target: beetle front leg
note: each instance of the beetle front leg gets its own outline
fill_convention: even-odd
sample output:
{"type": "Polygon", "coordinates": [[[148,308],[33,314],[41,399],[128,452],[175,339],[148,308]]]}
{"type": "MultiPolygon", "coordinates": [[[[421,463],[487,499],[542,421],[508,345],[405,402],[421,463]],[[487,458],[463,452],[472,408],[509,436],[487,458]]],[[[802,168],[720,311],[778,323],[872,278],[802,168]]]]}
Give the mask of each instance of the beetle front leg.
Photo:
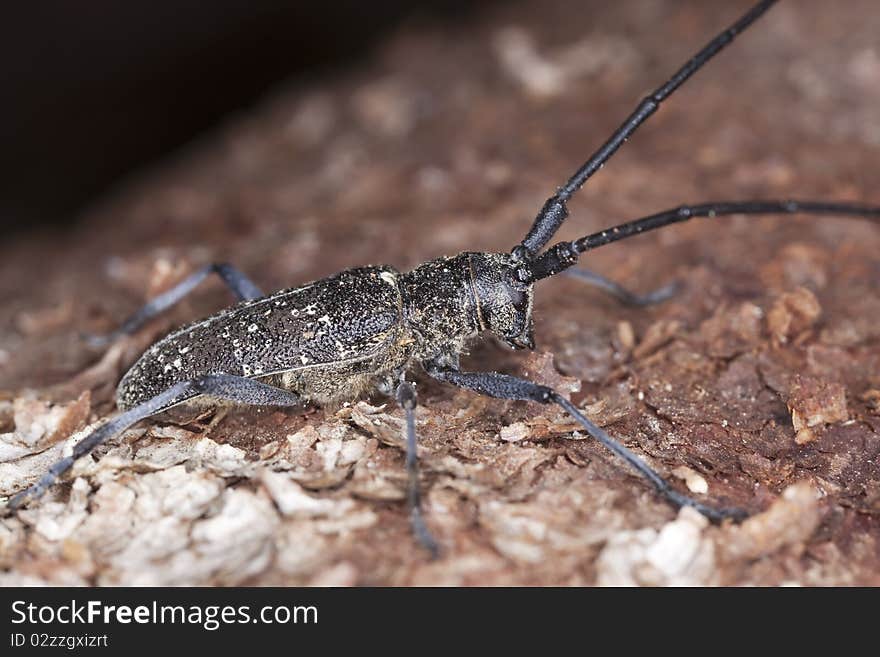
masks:
{"type": "Polygon", "coordinates": [[[203,267],[190,275],[173,287],[152,299],[125,320],[119,328],[105,335],[96,335],[88,336],[89,342],[94,346],[102,346],[124,335],[133,333],[150,320],[180,301],[196,288],[203,280],[213,273],[217,274],[226,285],[236,296],[239,301],[255,299],[263,296],[263,292],[243,273],[231,265],[224,263],[215,263],[203,267]]]}
{"type": "Polygon", "coordinates": [[[638,456],[609,435],[580,412],[573,404],[551,388],[516,377],[492,372],[484,373],[464,372],[430,362],[423,365],[427,372],[436,379],[491,397],[514,400],[532,401],[544,404],[555,403],[565,410],[592,436],[653,484],[660,494],[676,506],[690,506],[717,523],[726,518],[741,519],[747,515],[743,510],[732,508],[713,508],[677,491],[659,474],[651,468],[638,456]]]}
{"type": "Polygon", "coordinates": [[[415,413],[417,402],[415,386],[411,383],[404,380],[398,385],[395,396],[398,403],[405,413],[406,417],[406,467],[408,476],[407,499],[410,515],[412,530],[417,539],[431,554],[432,558],[437,558],[439,554],[439,546],[428,529],[424,521],[419,483],[415,413]]]}
{"type": "Polygon", "coordinates": [[[624,305],[638,307],[646,306],[660,303],[669,299],[679,290],[679,284],[674,282],[644,294],[639,294],[629,290],[618,283],[590,270],[581,268],[565,270],[565,274],[576,278],[590,285],[598,288],[608,293],[624,305]]]}

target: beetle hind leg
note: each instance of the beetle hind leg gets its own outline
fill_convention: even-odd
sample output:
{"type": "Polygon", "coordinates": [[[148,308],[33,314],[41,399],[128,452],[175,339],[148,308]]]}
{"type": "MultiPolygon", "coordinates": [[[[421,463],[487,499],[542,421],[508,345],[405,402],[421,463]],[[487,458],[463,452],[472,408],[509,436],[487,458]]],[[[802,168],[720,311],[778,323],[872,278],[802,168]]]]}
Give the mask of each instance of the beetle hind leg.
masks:
{"type": "Polygon", "coordinates": [[[300,396],[292,392],[252,379],[227,374],[210,374],[188,381],[179,382],[144,402],[124,411],[95,429],[73,447],[72,454],[58,461],[33,485],[9,499],[8,508],[14,510],[21,507],[30,499],[37,499],[65,473],[71,468],[77,459],[88,454],[104,442],[140,421],[165,410],[181,402],[203,395],[216,399],[246,405],[275,406],[295,406],[302,402],[300,396]]]}
{"type": "Polygon", "coordinates": [[[214,263],[201,268],[190,275],[173,287],[152,299],[125,320],[119,328],[107,334],[86,336],[87,340],[92,346],[101,347],[124,335],[133,333],[150,320],[182,300],[212,273],[216,274],[236,296],[239,301],[255,299],[263,296],[262,291],[243,273],[231,265],[224,263],[214,263]]]}

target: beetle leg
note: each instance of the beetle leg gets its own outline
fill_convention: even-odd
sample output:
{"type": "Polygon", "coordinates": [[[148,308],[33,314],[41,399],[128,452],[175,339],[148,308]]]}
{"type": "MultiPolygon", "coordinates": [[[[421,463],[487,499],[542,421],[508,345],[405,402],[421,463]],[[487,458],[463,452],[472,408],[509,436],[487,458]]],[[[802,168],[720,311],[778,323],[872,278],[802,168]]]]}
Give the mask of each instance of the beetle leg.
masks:
{"type": "Polygon", "coordinates": [[[415,386],[411,383],[404,380],[398,385],[395,396],[399,404],[406,414],[406,466],[408,477],[407,497],[412,529],[417,539],[431,554],[432,558],[437,558],[439,554],[439,546],[431,534],[424,521],[419,484],[419,477],[417,451],[417,441],[415,417],[415,411],[417,400],[415,386]]]}
{"type": "Polygon", "coordinates": [[[71,468],[76,460],[89,453],[107,440],[140,421],[193,397],[205,395],[221,400],[248,405],[291,406],[299,404],[302,400],[295,393],[248,378],[222,374],[211,374],[189,381],[179,382],[145,402],[123,412],[98,427],[73,447],[72,454],[53,464],[45,475],[35,484],[13,496],[8,503],[8,509],[20,508],[29,498],[39,498],[63,474],[71,468]]]}
{"type": "Polygon", "coordinates": [[[216,273],[239,300],[249,300],[261,297],[263,293],[247,276],[231,265],[223,263],[216,263],[203,267],[190,275],[173,287],[152,299],[125,320],[119,328],[105,335],[88,336],[88,341],[94,346],[102,346],[125,334],[132,334],[146,322],[179,302],[212,273],[216,273]]]}
{"type": "Polygon", "coordinates": [[[610,294],[621,303],[628,306],[646,306],[660,303],[669,299],[679,290],[679,284],[674,282],[644,294],[635,293],[627,289],[618,283],[590,270],[578,268],[565,270],[565,274],[577,278],[610,294]]]}
{"type": "Polygon", "coordinates": [[[677,491],[659,474],[651,468],[638,456],[609,435],[580,412],[574,405],[551,388],[516,377],[492,372],[480,373],[463,372],[428,362],[424,368],[434,378],[487,396],[504,399],[532,401],[545,404],[554,403],[562,407],[592,436],[653,484],[660,494],[677,507],[690,506],[717,523],[725,518],[741,519],[747,515],[744,511],[736,508],[713,508],[677,491]]]}

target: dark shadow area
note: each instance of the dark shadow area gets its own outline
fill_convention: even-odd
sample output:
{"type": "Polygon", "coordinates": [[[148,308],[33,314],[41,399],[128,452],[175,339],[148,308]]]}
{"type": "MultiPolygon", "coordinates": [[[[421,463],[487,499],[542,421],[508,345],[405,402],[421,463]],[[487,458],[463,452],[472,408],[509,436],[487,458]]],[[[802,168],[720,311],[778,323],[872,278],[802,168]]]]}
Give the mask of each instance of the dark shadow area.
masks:
{"type": "Polygon", "coordinates": [[[368,3],[346,0],[331,2],[249,2],[234,0],[160,2],[95,0],[86,3],[64,2],[19,3],[5,10],[0,25],[0,86],[4,100],[0,108],[0,221],[8,231],[42,222],[68,222],[86,204],[120,178],[192,139],[227,115],[248,105],[281,80],[311,75],[362,56],[375,41],[405,19],[416,16],[453,21],[475,4],[454,0],[378,0],[368,3]]]}

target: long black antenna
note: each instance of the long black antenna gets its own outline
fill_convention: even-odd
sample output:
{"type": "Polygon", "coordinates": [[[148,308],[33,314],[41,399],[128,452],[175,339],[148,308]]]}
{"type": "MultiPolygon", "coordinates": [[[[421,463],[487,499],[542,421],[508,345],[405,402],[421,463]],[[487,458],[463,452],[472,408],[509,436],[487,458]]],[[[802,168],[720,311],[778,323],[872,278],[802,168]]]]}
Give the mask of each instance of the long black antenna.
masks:
{"type": "Polygon", "coordinates": [[[644,217],[583,237],[572,242],[559,242],[532,261],[524,263],[516,270],[519,281],[526,284],[554,275],[576,263],[581,253],[652,230],[698,217],[716,217],[739,214],[749,215],[768,214],[804,214],[853,216],[880,219],[880,206],[869,206],[847,203],[787,200],[783,201],[727,201],[681,206],[644,217]]]}
{"type": "Polygon", "coordinates": [[[735,23],[712,40],[683,66],[663,85],[642,100],[635,110],[611,136],[544,205],[538,214],[529,232],[514,252],[524,259],[534,256],[549,242],[568,215],[566,203],[584,184],[594,174],[608,161],[623,144],[659,107],[661,103],[675,91],[698,70],[771,7],[778,0],[763,0],[755,5],[735,23]]]}

